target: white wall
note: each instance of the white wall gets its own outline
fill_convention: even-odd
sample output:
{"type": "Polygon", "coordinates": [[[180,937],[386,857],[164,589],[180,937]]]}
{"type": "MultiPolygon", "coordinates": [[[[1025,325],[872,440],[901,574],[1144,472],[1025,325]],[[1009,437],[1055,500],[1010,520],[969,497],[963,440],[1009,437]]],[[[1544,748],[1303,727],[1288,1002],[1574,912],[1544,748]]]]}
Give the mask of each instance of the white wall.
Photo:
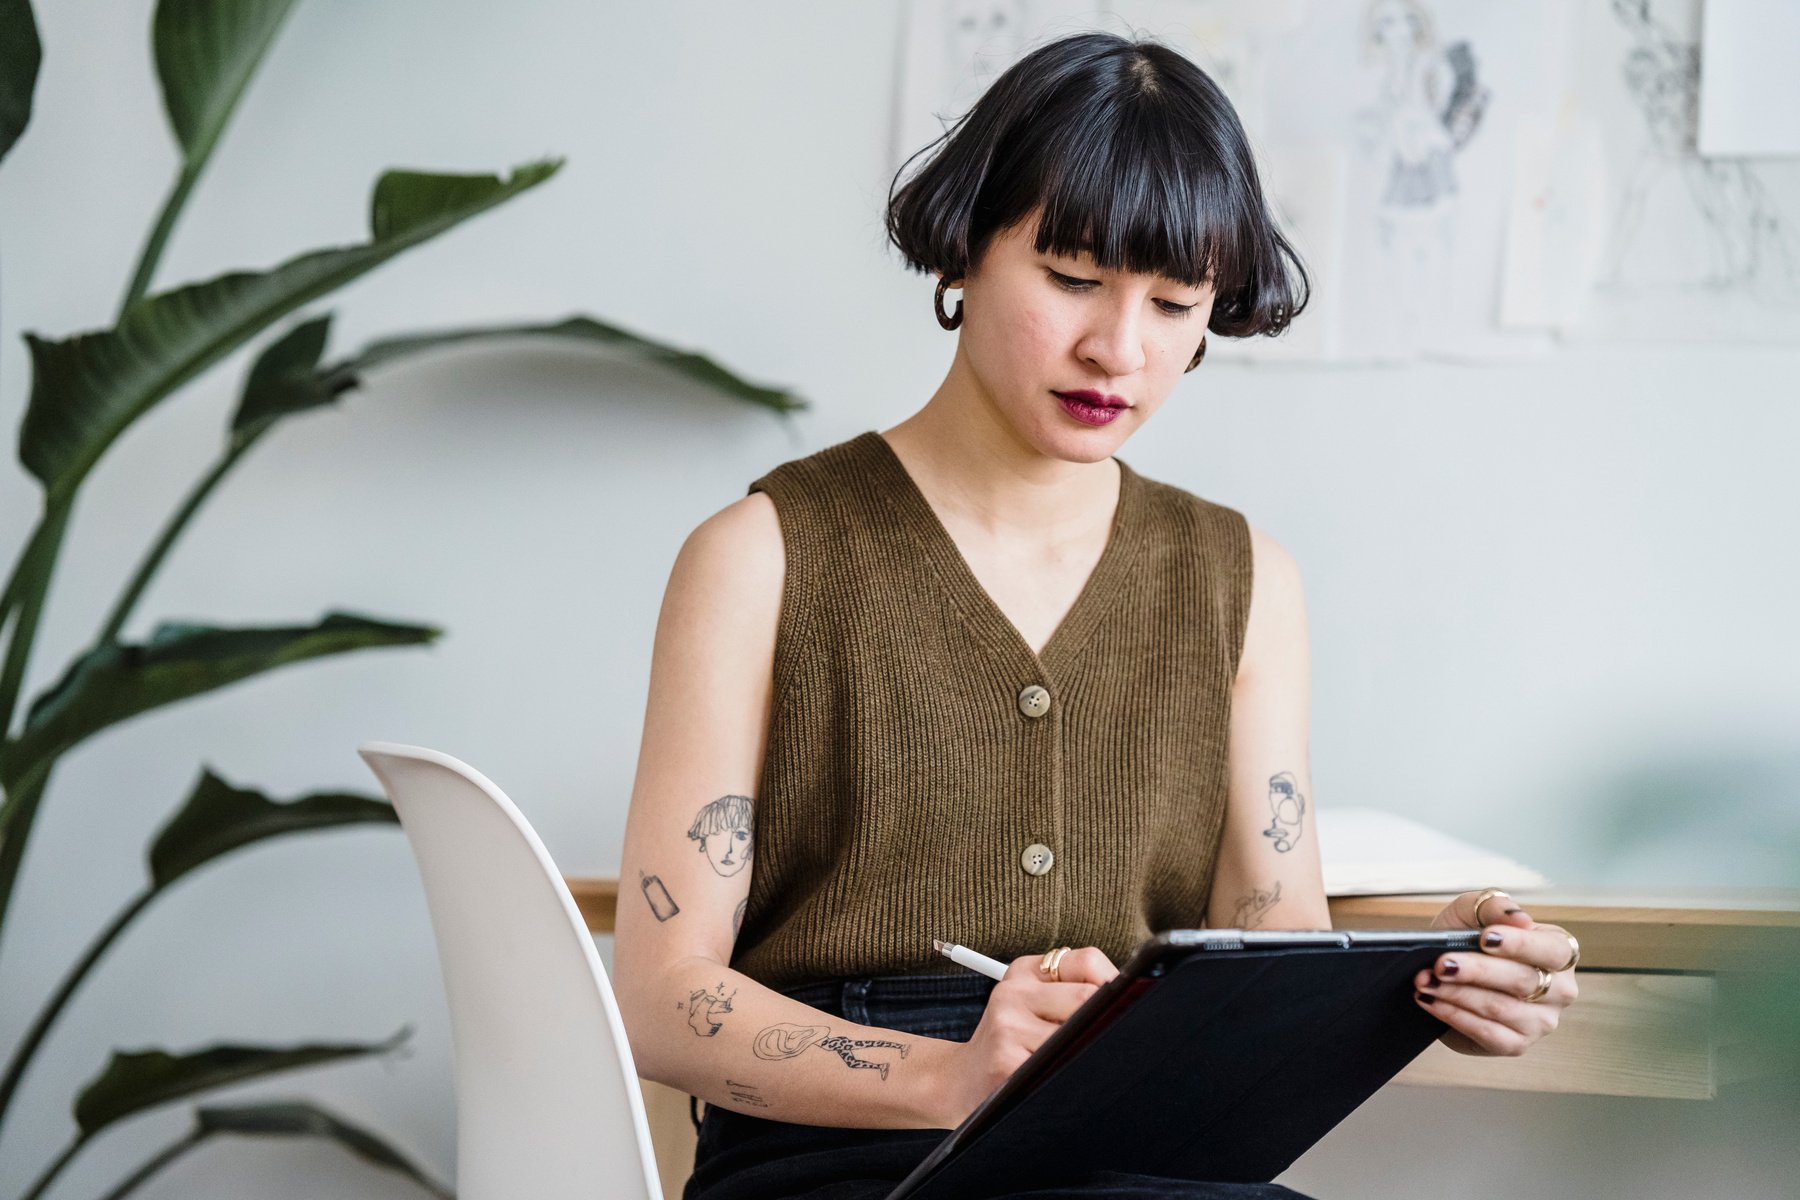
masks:
{"type": "MultiPolygon", "coordinates": [[[[374,790],[352,748],[371,737],[437,745],[478,765],[517,798],[568,873],[616,872],[659,596],[681,538],[770,466],[910,414],[939,381],[953,346],[929,315],[931,287],[885,251],[880,219],[897,22],[887,5],[306,0],[256,82],[170,246],[161,286],[364,237],[368,188],[384,166],[494,171],[551,152],[570,160],[552,182],[341,293],[334,351],[380,334],[457,322],[594,312],[801,389],[816,407],[791,425],[586,354],[537,348],[452,355],[378,376],[340,410],[293,421],[253,454],[195,524],[128,632],[166,617],[285,623],[339,608],[447,626],[441,646],[304,666],[124,727],[81,749],[59,772],[34,837],[5,944],[0,1045],[14,1041],[54,979],[144,878],[143,848],[205,764],[282,798],[331,786],[374,790]]],[[[1514,853],[1568,884],[1791,884],[1792,801],[1800,775],[1800,570],[1794,561],[1797,350],[1578,350],[1516,368],[1265,371],[1208,363],[1121,455],[1145,473],[1239,508],[1293,549],[1306,573],[1316,661],[1314,763],[1319,802],[1382,804],[1514,853]],[[1608,805],[1673,792],[1705,819],[1675,850],[1613,855],[1608,805]]],[[[382,1131],[446,1176],[454,1160],[447,1031],[423,900],[402,837],[389,829],[265,844],[190,879],[153,908],[79,995],[28,1078],[0,1145],[0,1189],[21,1190],[70,1135],[69,1100],[117,1048],[378,1038],[415,1021],[412,1057],[319,1069],[226,1097],[311,1096],[382,1131]]],[[[151,0],[39,0],[47,57],[32,128],[0,170],[0,413],[14,430],[29,385],[21,331],[60,337],[106,324],[174,166],[146,55],[151,0]]],[[[1774,1196],[1800,1166],[1768,1103],[1615,1101],[1392,1089],[1327,1138],[1288,1178],[1318,1196],[1774,1196]]],[[[248,356],[237,355],[129,433],[89,485],[64,556],[32,675],[41,686],[92,633],[140,546],[215,451],[248,356]]],[[[418,1194],[322,1146],[246,1144],[206,1148],[141,1190],[144,1198],[418,1194]]],[[[120,1126],[76,1159],[57,1195],[98,1195],[189,1125],[178,1105],[120,1126]]],[[[37,509],[33,484],[0,471],[0,552],[10,559],[37,509]]]]}

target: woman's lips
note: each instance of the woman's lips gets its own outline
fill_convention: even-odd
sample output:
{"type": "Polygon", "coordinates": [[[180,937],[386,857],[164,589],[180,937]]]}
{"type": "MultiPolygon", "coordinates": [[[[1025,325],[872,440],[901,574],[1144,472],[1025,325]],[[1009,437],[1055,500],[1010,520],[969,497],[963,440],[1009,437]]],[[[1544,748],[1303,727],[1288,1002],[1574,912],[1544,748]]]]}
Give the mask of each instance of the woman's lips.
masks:
{"type": "Polygon", "coordinates": [[[1115,405],[1092,401],[1086,398],[1098,394],[1089,392],[1066,393],[1054,392],[1066,413],[1087,425],[1102,426],[1110,423],[1129,407],[1122,403],[1115,405]]]}
{"type": "Polygon", "coordinates": [[[1058,396],[1077,400],[1093,406],[1108,407],[1129,407],[1128,402],[1121,396],[1101,393],[1090,389],[1054,392],[1058,396]]]}

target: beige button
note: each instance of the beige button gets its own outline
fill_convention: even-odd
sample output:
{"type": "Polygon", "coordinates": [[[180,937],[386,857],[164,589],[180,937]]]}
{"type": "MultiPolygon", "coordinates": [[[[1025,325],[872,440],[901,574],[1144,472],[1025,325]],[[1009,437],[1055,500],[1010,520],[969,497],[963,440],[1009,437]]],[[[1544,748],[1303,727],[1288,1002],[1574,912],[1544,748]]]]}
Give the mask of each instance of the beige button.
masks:
{"type": "Polygon", "coordinates": [[[1046,875],[1051,869],[1054,862],[1054,855],[1048,847],[1040,843],[1034,843],[1026,847],[1021,857],[1021,865],[1028,874],[1035,876],[1046,875]]]}
{"type": "Polygon", "coordinates": [[[1032,718],[1040,718],[1049,711],[1051,700],[1050,695],[1045,688],[1035,684],[1027,687],[1020,692],[1018,698],[1018,707],[1023,714],[1032,718]]]}

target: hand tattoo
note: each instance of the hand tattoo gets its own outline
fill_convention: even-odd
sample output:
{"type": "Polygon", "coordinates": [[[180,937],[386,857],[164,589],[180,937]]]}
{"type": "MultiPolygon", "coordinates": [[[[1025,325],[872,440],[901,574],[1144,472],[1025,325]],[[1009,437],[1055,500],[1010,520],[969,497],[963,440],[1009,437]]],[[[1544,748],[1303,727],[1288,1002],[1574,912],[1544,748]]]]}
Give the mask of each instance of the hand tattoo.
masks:
{"type": "Polygon", "coordinates": [[[1273,815],[1271,826],[1261,832],[1264,836],[1273,840],[1275,849],[1280,852],[1289,851],[1301,837],[1302,821],[1306,807],[1305,797],[1298,790],[1296,777],[1290,772],[1282,771],[1269,779],[1269,800],[1273,815]]]}
{"type": "Polygon", "coordinates": [[[1258,891],[1253,887],[1250,895],[1240,898],[1234,911],[1232,927],[1246,929],[1256,928],[1280,898],[1280,882],[1276,881],[1268,891],[1258,891]]]}
{"type": "MultiPolygon", "coordinates": [[[[733,1011],[730,999],[735,995],[735,988],[729,995],[724,992],[725,985],[722,981],[715,990],[698,989],[692,992],[685,1006],[688,1014],[688,1023],[697,1036],[714,1037],[723,1026],[716,1018],[733,1011]]],[[[678,1003],[677,1007],[684,1007],[678,1003]]]]}

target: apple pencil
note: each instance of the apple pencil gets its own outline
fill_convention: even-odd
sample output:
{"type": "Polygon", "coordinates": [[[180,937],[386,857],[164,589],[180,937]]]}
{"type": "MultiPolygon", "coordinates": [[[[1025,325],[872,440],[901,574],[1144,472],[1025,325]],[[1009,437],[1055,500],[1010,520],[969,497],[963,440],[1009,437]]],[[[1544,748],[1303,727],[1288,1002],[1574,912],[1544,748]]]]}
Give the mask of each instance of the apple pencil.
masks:
{"type": "Polygon", "coordinates": [[[962,946],[934,939],[933,943],[934,949],[958,964],[984,974],[996,980],[1002,979],[1007,969],[1007,965],[987,956],[962,946]]]}

